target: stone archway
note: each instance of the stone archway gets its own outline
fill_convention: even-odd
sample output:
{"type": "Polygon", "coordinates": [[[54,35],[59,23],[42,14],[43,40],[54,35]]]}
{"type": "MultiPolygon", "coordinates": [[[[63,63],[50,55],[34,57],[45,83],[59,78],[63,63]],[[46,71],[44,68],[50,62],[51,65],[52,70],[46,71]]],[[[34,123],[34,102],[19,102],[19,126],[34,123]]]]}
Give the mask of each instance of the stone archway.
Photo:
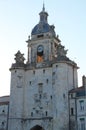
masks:
{"type": "Polygon", "coordinates": [[[43,127],[42,127],[38,125],[37,125],[33,127],[29,130],[44,130],[43,127]]]}

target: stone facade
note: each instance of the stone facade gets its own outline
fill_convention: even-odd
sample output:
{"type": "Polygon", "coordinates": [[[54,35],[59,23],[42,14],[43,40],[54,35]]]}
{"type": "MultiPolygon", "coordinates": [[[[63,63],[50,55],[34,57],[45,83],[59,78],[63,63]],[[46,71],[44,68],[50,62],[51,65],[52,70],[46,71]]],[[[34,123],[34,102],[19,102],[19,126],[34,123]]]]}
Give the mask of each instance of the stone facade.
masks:
{"type": "MultiPolygon", "coordinates": [[[[75,98],[70,98],[72,93],[75,97],[75,93],[73,93],[73,90],[76,90],[78,86],[77,75],[77,70],[78,68],[76,63],[70,60],[67,56],[67,51],[56,34],[54,30],[55,27],[53,25],[49,25],[47,21],[48,14],[45,10],[45,9],[44,5],[43,8],[40,14],[40,20],[38,24],[32,29],[31,35],[26,42],[28,43],[28,58],[26,62],[27,63],[24,63],[25,57],[24,59],[24,54],[22,54],[19,50],[15,55],[15,63],[13,63],[10,69],[11,73],[11,81],[10,100],[8,100],[9,104],[4,104],[4,107],[6,107],[6,115],[5,119],[6,125],[2,128],[3,122],[1,126],[2,129],[7,130],[47,130],[57,130],[55,129],[62,130],[77,130],[77,123],[76,116],[78,115],[76,112],[76,102],[75,98]],[[74,115],[70,115],[72,111],[74,115]]],[[[1,110],[3,106],[1,104],[0,108],[1,110]]],[[[0,119],[3,119],[1,115],[0,114],[0,119]]],[[[78,100],[77,103],[78,105],[78,100]]]]}
{"type": "Polygon", "coordinates": [[[14,130],[18,127],[19,130],[23,125],[27,124],[26,130],[27,128],[31,129],[32,127],[37,125],[37,124],[43,127],[43,129],[50,129],[54,129],[58,127],[58,129],[63,129],[63,127],[67,130],[69,126],[68,125],[69,121],[69,117],[68,98],[68,91],[74,88],[73,83],[73,75],[72,71],[73,69],[71,65],[66,63],[67,62],[60,62],[56,63],[53,63],[52,66],[44,67],[39,68],[39,67],[29,70],[30,69],[24,70],[24,68],[13,68],[11,71],[12,76],[11,77],[11,86],[10,105],[10,110],[9,114],[10,120],[9,118],[10,123],[9,126],[9,130],[11,129],[14,130]],[[14,122],[15,120],[15,123],[13,128],[12,122],[14,122]],[[71,74],[71,78],[70,76],[71,74]],[[72,78],[72,82],[71,80],[72,78]],[[17,102],[16,100],[17,98],[17,102]],[[65,118],[65,122],[64,120],[65,118]],[[47,125],[46,123],[47,121],[47,125]]]}

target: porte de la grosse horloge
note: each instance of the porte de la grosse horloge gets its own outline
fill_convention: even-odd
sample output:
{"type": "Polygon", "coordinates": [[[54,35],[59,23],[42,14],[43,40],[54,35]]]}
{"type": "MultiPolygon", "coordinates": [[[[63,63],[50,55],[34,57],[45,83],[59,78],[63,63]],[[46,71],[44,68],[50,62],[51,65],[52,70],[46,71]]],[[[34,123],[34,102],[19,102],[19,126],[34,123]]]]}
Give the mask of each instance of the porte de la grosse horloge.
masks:
{"type": "Polygon", "coordinates": [[[10,96],[6,96],[0,97],[0,130],[86,130],[86,78],[84,75],[82,78],[82,85],[80,88],[78,85],[78,76],[77,71],[78,67],[76,63],[67,57],[67,51],[63,45],[62,45],[58,35],[56,35],[55,28],[55,26],[48,23],[48,14],[45,9],[45,8],[44,4],[42,10],[39,14],[40,19],[39,20],[38,24],[33,27],[31,34],[32,35],[28,37],[27,44],[27,59],[25,63],[25,61],[24,54],[19,51],[15,54],[15,61],[10,68],[11,76],[10,96]]]}

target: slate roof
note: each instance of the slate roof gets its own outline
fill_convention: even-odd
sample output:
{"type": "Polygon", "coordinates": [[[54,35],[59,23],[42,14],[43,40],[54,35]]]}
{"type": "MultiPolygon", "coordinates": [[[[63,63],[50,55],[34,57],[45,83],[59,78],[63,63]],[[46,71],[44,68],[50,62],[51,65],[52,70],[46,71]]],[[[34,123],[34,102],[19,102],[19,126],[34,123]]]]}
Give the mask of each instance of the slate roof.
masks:
{"type": "Polygon", "coordinates": [[[1,97],[0,98],[0,105],[8,105],[9,104],[9,100],[10,96],[3,96],[1,97]]]}
{"type": "Polygon", "coordinates": [[[76,88],[69,91],[69,93],[76,93],[76,97],[85,96],[86,95],[85,91],[85,87],[81,86],[81,87],[76,88]]]}
{"type": "Polygon", "coordinates": [[[49,13],[45,12],[45,8],[43,6],[43,9],[39,15],[40,15],[40,19],[39,23],[35,25],[35,26],[32,30],[31,35],[36,35],[46,33],[51,32],[54,37],[55,35],[54,27],[55,29],[54,25],[49,25],[47,21],[48,14],[49,13]]]}

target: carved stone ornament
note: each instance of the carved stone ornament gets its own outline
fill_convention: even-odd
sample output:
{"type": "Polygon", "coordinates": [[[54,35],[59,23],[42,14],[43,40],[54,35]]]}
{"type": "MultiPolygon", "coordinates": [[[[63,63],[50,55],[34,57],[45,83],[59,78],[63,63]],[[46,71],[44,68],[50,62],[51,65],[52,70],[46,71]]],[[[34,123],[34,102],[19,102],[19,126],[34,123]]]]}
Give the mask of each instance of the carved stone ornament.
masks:
{"type": "Polygon", "coordinates": [[[18,51],[15,55],[15,59],[16,63],[24,63],[25,58],[24,57],[23,55],[25,55],[20,53],[22,52],[18,51]]]}

